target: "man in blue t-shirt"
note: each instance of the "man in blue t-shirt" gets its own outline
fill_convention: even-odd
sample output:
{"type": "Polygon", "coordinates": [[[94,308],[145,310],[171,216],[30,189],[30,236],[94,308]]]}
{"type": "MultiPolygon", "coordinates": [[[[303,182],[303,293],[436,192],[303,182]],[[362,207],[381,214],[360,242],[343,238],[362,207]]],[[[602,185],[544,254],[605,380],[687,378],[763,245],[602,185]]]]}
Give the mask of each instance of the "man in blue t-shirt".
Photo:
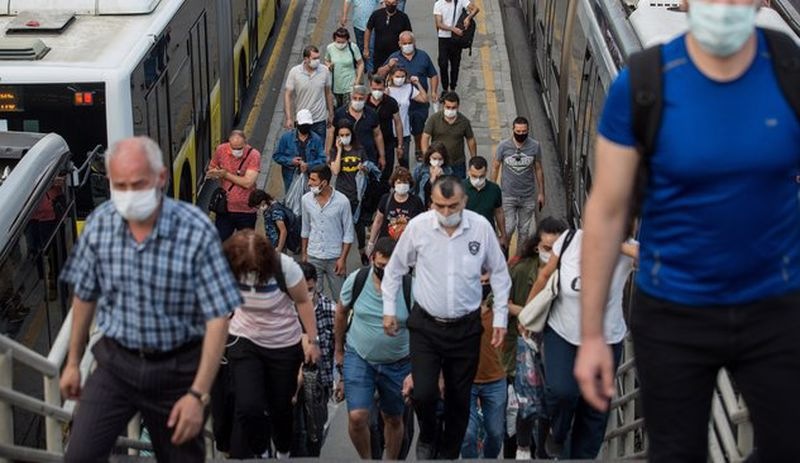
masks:
{"type": "MultiPolygon", "coordinates": [[[[800,452],[800,439],[795,438],[800,401],[795,389],[800,381],[800,210],[795,175],[800,167],[800,121],[778,85],[764,32],[754,27],[758,0],[688,1],[689,32],[662,46],[663,106],[660,129],[649,157],[649,169],[641,216],[639,271],[636,280],[637,292],[630,322],[650,446],[648,456],[652,462],[705,461],[712,395],[719,368],[727,368],[746,402],[755,428],[755,445],[763,461],[781,461],[800,452]]],[[[605,410],[614,391],[611,351],[603,338],[603,315],[612,269],[626,228],[639,160],[631,113],[631,78],[625,69],[611,87],[600,123],[592,194],[586,207],[582,267],[582,332],[575,372],[586,400],[594,406],[605,410]]]]}
{"type": "MultiPolygon", "coordinates": [[[[353,289],[359,271],[351,273],[343,285],[335,317],[335,340],[334,361],[342,376],[347,405],[351,441],[362,459],[372,459],[369,428],[370,414],[376,389],[384,422],[386,458],[390,460],[398,459],[404,434],[403,421],[405,402],[403,395],[403,384],[411,373],[409,335],[406,325],[409,310],[402,295],[398,299],[398,323],[400,327],[397,336],[389,336],[383,332],[383,300],[380,287],[385,267],[388,263],[397,242],[385,236],[376,242],[372,256],[372,266],[360,293],[353,301],[353,289]],[[347,313],[352,306],[353,313],[349,329],[347,325],[347,313]]],[[[341,383],[337,388],[337,395],[341,393],[341,383]]]]}

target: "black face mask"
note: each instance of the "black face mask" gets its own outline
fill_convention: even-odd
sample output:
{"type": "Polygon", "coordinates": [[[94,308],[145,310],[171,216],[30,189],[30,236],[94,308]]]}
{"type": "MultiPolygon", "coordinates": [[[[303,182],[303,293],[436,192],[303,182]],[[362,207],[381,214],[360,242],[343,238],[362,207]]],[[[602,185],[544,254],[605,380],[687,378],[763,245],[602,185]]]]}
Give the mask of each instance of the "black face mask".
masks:
{"type": "Polygon", "coordinates": [[[373,265],[373,271],[374,275],[379,279],[377,280],[382,280],[382,279],[384,275],[385,268],[380,268],[373,265]]]}
{"type": "Polygon", "coordinates": [[[482,286],[482,300],[486,300],[489,295],[491,294],[492,290],[491,285],[489,284],[485,284],[483,285],[482,286]]]}
{"type": "Polygon", "coordinates": [[[520,143],[524,142],[528,137],[528,133],[527,132],[522,134],[514,133],[513,135],[515,140],[520,143]]]}
{"type": "Polygon", "coordinates": [[[393,13],[396,11],[397,7],[396,5],[386,5],[386,11],[391,14],[392,13],[393,13]]]}
{"type": "Polygon", "coordinates": [[[311,129],[311,125],[309,124],[302,124],[297,127],[298,132],[303,135],[307,135],[310,133],[311,129]]]}

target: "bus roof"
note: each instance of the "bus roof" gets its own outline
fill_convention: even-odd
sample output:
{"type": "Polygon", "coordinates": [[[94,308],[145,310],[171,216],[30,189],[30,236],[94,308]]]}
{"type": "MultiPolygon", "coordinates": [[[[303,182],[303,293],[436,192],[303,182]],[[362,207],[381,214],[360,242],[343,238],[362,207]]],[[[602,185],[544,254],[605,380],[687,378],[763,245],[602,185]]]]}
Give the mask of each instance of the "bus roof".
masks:
{"type": "MultiPolygon", "coordinates": [[[[640,1],[635,10],[630,16],[630,21],[643,47],[647,47],[658,44],[667,42],[673,38],[686,32],[688,28],[686,13],[674,10],[664,5],[664,2],[654,2],[640,1]]],[[[764,7],[759,10],[756,21],[757,26],[778,30],[790,36],[800,45],[800,39],[776,11],[770,8],[764,7]]]]}
{"type": "Polygon", "coordinates": [[[72,11],[78,14],[139,14],[152,12],[160,0],[34,0],[0,0],[0,14],[16,14],[23,11],[72,11]]]}
{"type": "MultiPolygon", "coordinates": [[[[18,16],[0,16],[0,43],[5,39],[40,39],[50,50],[39,60],[0,60],[0,72],[3,76],[3,83],[41,83],[99,80],[97,71],[111,73],[128,72],[136,65],[166,26],[185,0],[136,0],[98,1],[97,5],[108,5],[107,11],[111,11],[114,4],[120,6],[129,1],[133,7],[158,3],[157,7],[148,14],[120,14],[116,15],[94,14],[79,14],[60,32],[39,33],[28,31],[24,33],[9,33],[8,29],[18,16]]],[[[27,9],[24,13],[25,17],[40,15],[45,18],[57,12],[44,8],[40,10],[27,9]]],[[[72,7],[69,11],[79,11],[79,4],[97,2],[83,2],[76,0],[67,0],[72,7]]],[[[34,3],[57,3],[60,8],[63,1],[49,2],[38,0],[34,3]]]]}

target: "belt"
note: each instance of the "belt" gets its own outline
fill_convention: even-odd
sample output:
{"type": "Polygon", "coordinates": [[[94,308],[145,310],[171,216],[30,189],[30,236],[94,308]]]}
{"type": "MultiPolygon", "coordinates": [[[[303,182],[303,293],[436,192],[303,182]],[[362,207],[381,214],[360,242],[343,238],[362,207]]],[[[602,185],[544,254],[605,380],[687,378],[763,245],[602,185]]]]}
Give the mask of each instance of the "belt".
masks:
{"type": "Polygon", "coordinates": [[[152,360],[154,361],[167,359],[193,350],[202,346],[203,338],[197,338],[187,342],[180,346],[174,349],[166,351],[148,348],[129,348],[121,344],[117,340],[109,339],[113,344],[122,350],[146,360],[152,360]]]}
{"type": "Polygon", "coordinates": [[[427,319],[436,323],[444,325],[453,325],[468,321],[478,316],[481,310],[476,310],[459,317],[453,318],[444,318],[435,316],[426,311],[426,310],[417,304],[415,304],[415,308],[419,310],[422,315],[427,319]]]}

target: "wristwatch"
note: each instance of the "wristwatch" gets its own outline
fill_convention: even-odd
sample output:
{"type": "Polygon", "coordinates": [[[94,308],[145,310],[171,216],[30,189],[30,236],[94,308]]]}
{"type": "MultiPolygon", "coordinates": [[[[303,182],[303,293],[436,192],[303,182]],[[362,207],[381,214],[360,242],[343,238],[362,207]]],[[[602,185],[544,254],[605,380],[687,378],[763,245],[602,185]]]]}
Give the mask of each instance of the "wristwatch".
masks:
{"type": "Polygon", "coordinates": [[[320,342],[319,336],[315,336],[312,340],[310,337],[308,342],[310,343],[310,344],[319,346],[320,342]]]}
{"type": "Polygon", "coordinates": [[[200,393],[200,392],[190,388],[188,391],[188,394],[194,397],[198,400],[200,401],[203,406],[207,406],[210,402],[210,394],[206,393],[200,393]]]}

